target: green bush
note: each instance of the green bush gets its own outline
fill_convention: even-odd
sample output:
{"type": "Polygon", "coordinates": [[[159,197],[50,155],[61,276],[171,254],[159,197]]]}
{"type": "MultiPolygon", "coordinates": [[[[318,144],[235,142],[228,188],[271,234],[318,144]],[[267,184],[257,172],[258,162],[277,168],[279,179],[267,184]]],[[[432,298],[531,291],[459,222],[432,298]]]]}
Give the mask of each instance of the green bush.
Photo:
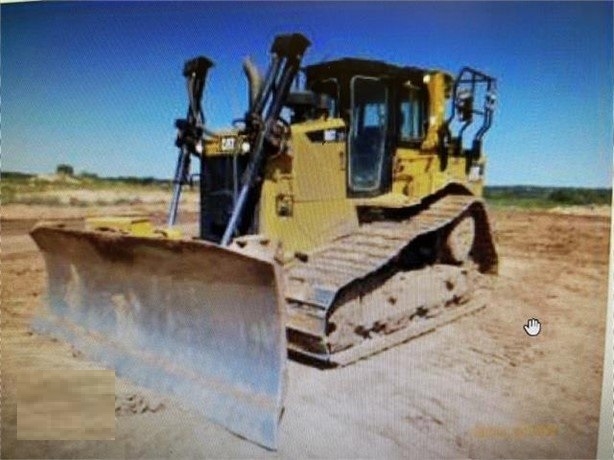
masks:
{"type": "Polygon", "coordinates": [[[61,174],[71,176],[75,175],[74,174],[74,169],[71,165],[65,164],[59,164],[56,168],[56,174],[61,174]]]}

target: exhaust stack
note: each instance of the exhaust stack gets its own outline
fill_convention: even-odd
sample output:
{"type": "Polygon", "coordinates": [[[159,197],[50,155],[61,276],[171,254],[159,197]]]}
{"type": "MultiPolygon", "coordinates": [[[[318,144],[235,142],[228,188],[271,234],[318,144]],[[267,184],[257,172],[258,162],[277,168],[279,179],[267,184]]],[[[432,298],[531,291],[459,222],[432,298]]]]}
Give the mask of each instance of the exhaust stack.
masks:
{"type": "Polygon", "coordinates": [[[251,111],[255,103],[257,97],[262,87],[263,79],[261,74],[257,67],[253,62],[249,56],[244,59],[243,64],[243,69],[248,81],[249,99],[249,105],[251,111]]]}

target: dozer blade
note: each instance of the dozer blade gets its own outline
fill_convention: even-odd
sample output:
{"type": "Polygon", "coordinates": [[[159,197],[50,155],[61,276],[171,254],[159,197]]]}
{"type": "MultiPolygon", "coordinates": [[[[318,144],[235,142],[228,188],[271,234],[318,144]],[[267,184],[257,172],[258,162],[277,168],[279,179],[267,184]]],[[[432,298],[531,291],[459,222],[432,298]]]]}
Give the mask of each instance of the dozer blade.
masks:
{"type": "Polygon", "coordinates": [[[178,396],[207,417],[237,434],[269,449],[276,449],[278,426],[282,408],[286,375],[285,305],[281,293],[281,273],[272,256],[249,256],[202,241],[147,238],[108,232],[96,232],[39,225],[30,233],[44,255],[48,276],[48,302],[43,314],[38,316],[34,324],[35,330],[66,340],[90,358],[110,366],[120,375],[142,385],[178,396]]]}

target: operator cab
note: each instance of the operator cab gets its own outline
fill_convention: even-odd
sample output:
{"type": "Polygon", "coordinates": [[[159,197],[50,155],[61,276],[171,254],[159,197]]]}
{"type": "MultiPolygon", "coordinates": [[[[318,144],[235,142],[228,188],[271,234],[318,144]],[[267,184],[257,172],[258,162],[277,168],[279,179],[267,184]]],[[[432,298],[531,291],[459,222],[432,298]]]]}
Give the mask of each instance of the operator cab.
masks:
{"type": "Polygon", "coordinates": [[[423,80],[428,71],[413,67],[400,67],[378,61],[349,58],[310,65],[303,69],[306,77],[306,89],[316,94],[325,95],[329,101],[329,116],[343,118],[348,128],[347,139],[347,188],[349,197],[373,197],[390,191],[392,183],[392,159],[397,146],[419,148],[426,134],[428,126],[428,90],[423,80]]]}

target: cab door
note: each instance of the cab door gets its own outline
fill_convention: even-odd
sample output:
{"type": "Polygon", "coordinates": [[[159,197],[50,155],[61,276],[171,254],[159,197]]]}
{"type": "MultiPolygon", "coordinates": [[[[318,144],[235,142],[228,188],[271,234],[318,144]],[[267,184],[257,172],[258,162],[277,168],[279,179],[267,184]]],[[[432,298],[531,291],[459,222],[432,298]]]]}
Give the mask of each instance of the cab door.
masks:
{"type": "Polygon", "coordinates": [[[386,182],[385,174],[389,172],[386,167],[388,129],[389,125],[389,90],[385,82],[378,78],[362,76],[354,76],[351,81],[351,123],[348,142],[348,158],[347,187],[350,196],[373,196],[382,193],[386,182]]]}

